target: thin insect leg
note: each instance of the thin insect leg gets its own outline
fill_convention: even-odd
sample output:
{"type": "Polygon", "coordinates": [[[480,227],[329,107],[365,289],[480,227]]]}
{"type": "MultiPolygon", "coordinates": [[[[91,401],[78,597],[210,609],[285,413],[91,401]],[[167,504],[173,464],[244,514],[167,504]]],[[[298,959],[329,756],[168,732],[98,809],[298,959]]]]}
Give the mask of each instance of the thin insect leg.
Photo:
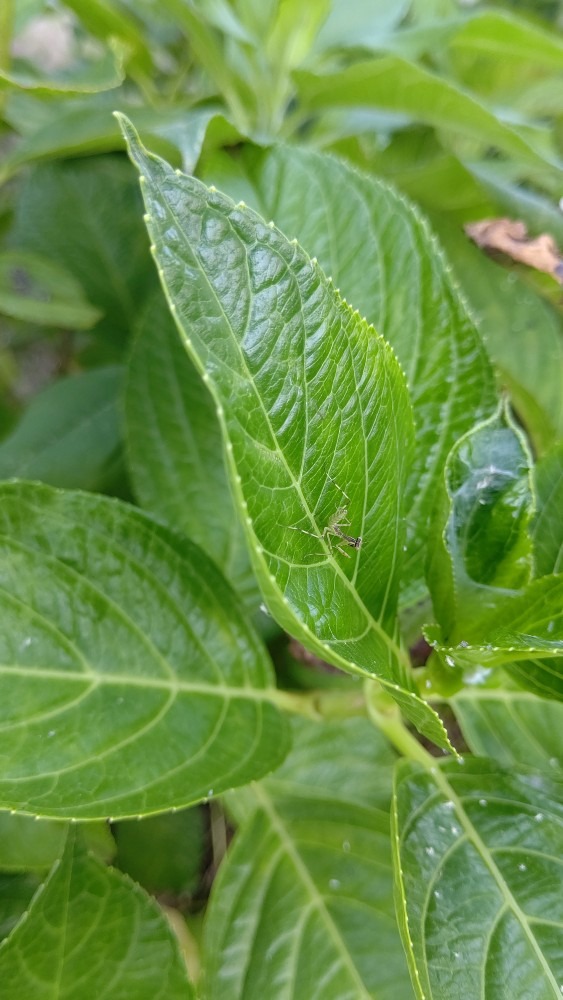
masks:
{"type": "Polygon", "coordinates": [[[350,503],[350,499],[348,495],[328,473],[327,472],[327,477],[330,481],[343,495],[350,503]]]}
{"type": "Polygon", "coordinates": [[[311,532],[305,529],[295,526],[288,526],[278,525],[281,527],[285,527],[289,530],[294,530],[311,536],[312,537],[322,540],[323,536],[311,532]]]}
{"type": "Polygon", "coordinates": [[[340,545],[336,545],[336,549],[343,555],[347,558],[350,558],[350,554],[340,545]]]}

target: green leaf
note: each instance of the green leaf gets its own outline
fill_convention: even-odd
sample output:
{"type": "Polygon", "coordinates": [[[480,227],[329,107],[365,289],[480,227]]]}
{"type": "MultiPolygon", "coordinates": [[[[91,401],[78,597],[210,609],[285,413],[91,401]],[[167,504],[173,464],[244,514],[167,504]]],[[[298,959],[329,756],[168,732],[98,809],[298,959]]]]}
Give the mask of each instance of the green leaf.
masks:
{"type": "Polygon", "coordinates": [[[468,745],[474,754],[491,757],[504,767],[519,767],[543,769],[563,768],[563,706],[560,702],[539,698],[529,692],[504,688],[480,689],[466,687],[455,695],[450,702],[468,745]]]}
{"type": "Polygon", "coordinates": [[[83,26],[93,35],[103,40],[118,39],[123,47],[130,70],[134,73],[150,74],[153,70],[153,61],[149,47],[138,22],[133,15],[128,13],[122,4],[118,4],[109,0],[65,0],[65,6],[74,11],[83,26]]]}
{"type": "Polygon", "coordinates": [[[425,634],[451,672],[452,668],[468,665],[487,669],[504,664],[511,675],[523,687],[545,697],[563,698],[563,575],[550,575],[534,581],[521,591],[500,601],[494,598],[484,604],[480,618],[477,614],[458,630],[458,641],[456,645],[443,640],[438,627],[426,628],[425,634]],[[546,663],[539,660],[529,661],[530,655],[550,658],[546,663]],[[485,611],[488,602],[491,610],[485,611]]]}
{"type": "Polygon", "coordinates": [[[537,514],[533,527],[533,534],[535,550],[536,572],[538,576],[563,572],[563,441],[535,465],[535,484],[537,492],[537,514]]]}
{"type": "MultiPolygon", "coordinates": [[[[0,870],[7,872],[46,871],[59,858],[64,846],[68,831],[68,825],[58,821],[44,820],[11,812],[0,812],[0,870]]],[[[101,860],[110,861],[115,853],[115,844],[108,823],[85,823],[82,828],[85,843],[101,860]]]]}
{"type": "Polygon", "coordinates": [[[128,332],[151,285],[152,272],[146,238],[139,215],[140,204],[134,175],[126,161],[118,156],[94,160],[72,160],[35,168],[24,184],[19,198],[11,239],[17,248],[41,255],[66,268],[82,286],[90,302],[107,315],[101,326],[114,343],[128,332]]]}
{"type": "Polygon", "coordinates": [[[444,472],[443,483],[436,498],[436,514],[431,543],[428,577],[435,614],[445,637],[451,638],[450,644],[470,637],[465,632],[475,630],[475,618],[506,600],[506,595],[521,589],[531,577],[533,565],[529,527],[533,511],[533,494],[529,474],[531,459],[524,438],[513,423],[507,408],[504,404],[497,413],[465,434],[451,451],[444,472]]]}
{"type": "Polygon", "coordinates": [[[555,310],[520,277],[491,260],[457,229],[448,224],[439,226],[439,231],[456,272],[460,284],[478,320],[478,325],[492,359],[499,370],[501,382],[507,387],[519,416],[539,451],[543,451],[555,438],[563,436],[563,398],[560,390],[563,378],[563,333],[561,321],[555,310]]]}
{"type": "Polygon", "coordinates": [[[300,96],[305,109],[312,111],[328,107],[347,106],[377,107],[382,110],[409,115],[418,122],[446,130],[456,136],[466,137],[477,141],[487,147],[491,146],[509,154],[534,167],[542,169],[554,177],[560,174],[562,165],[555,155],[543,150],[543,143],[537,145],[538,139],[529,132],[519,133],[517,129],[503,122],[471,93],[452,82],[398,56],[385,56],[378,59],[355,63],[337,73],[322,75],[300,72],[295,74],[300,96]]]}
{"type": "Polygon", "coordinates": [[[35,484],[11,483],[0,485],[1,511],[0,601],[2,614],[0,753],[4,762],[0,782],[1,806],[51,817],[124,817],[184,806],[264,774],[282,760],[288,747],[286,722],[271,703],[272,672],[265,650],[244,620],[239,604],[215,566],[193,542],[171,533],[124,503],[93,495],[58,491],[35,484]]]}
{"type": "MultiPolygon", "coordinates": [[[[4,157],[0,166],[0,181],[5,181],[26,164],[58,158],[119,151],[123,149],[123,138],[105,102],[92,100],[79,102],[75,101],[55,110],[37,123],[32,120],[32,127],[24,129],[21,104],[12,100],[5,114],[12,127],[22,134],[22,138],[12,151],[4,157]]],[[[196,164],[210,123],[215,123],[218,131],[234,141],[238,135],[234,129],[218,111],[217,107],[207,106],[190,108],[183,104],[156,111],[149,107],[128,106],[126,100],[124,104],[141,133],[171,156],[176,152],[180,154],[182,166],[190,173],[196,164]]]]}
{"type": "Polygon", "coordinates": [[[13,88],[17,90],[30,91],[39,97],[47,98],[62,95],[70,97],[87,93],[96,93],[117,88],[123,83],[125,76],[123,68],[124,49],[114,42],[100,59],[83,61],[60,74],[47,77],[37,72],[32,63],[17,62],[8,70],[0,68],[0,91],[13,88]]]}
{"type": "Polygon", "coordinates": [[[384,43],[389,33],[395,29],[404,17],[410,5],[409,0],[403,0],[390,4],[385,0],[356,0],[352,6],[344,0],[333,0],[328,17],[318,33],[314,45],[314,52],[319,53],[344,47],[377,47],[384,43]]]}
{"type": "Polygon", "coordinates": [[[120,117],[133,159],[141,174],[149,230],[164,287],[185,343],[214,398],[226,443],[228,466],[237,506],[244,521],[254,569],[268,607],[278,623],[330,662],[345,669],[379,676],[410,717],[432,739],[444,745],[444,729],[434,712],[417,695],[405,656],[394,639],[404,526],[401,510],[413,435],[412,418],[404,378],[388,345],[341,300],[315,261],[244,205],[238,205],[195,179],[176,173],[163,161],[145,152],[130,124],[120,117]],[[348,558],[321,536],[332,520],[350,520],[349,530],[364,538],[364,546],[348,558]]]}
{"type": "MultiPolygon", "coordinates": [[[[292,749],[281,766],[264,780],[263,786],[272,798],[296,797],[327,800],[334,799],[350,801],[358,805],[389,811],[393,771],[397,756],[378,729],[364,716],[314,722],[295,716],[291,718],[292,736],[292,749]]],[[[252,785],[227,793],[223,800],[240,826],[259,805],[252,785]]]]}
{"type": "Polygon", "coordinates": [[[177,942],[156,902],[145,895],[139,887],[87,854],[77,836],[70,833],[63,856],[53,867],[41,891],[35,895],[25,919],[20,922],[0,947],[0,978],[7,996],[32,996],[38,1000],[76,996],[77,982],[86,995],[124,1000],[133,996],[138,1000],[175,997],[189,999],[193,994],[177,942]]]}
{"type": "Polygon", "coordinates": [[[221,433],[213,400],[187,353],[161,293],[155,293],[140,321],[129,362],[125,398],[125,422],[129,468],[135,494],[141,505],[193,539],[211,556],[235,588],[243,595],[249,607],[257,609],[259,595],[250,566],[242,526],[236,514],[228,483],[221,433]]]}
{"type": "Polygon", "coordinates": [[[100,319],[102,313],[89,304],[80,285],[66,269],[48,259],[32,254],[6,251],[0,254],[0,313],[28,323],[72,329],[88,329],[100,319]]]}
{"type": "Polygon", "coordinates": [[[214,884],[205,929],[204,960],[207,1000],[254,1000],[259,997],[299,1000],[409,1000],[412,996],[394,915],[388,812],[374,807],[383,793],[388,801],[391,785],[390,753],[380,735],[363,719],[336,723],[300,723],[294,728],[295,746],[283,769],[249,790],[254,807],[232,843],[214,884]],[[376,774],[380,752],[383,772],[378,781],[376,774]],[[357,788],[362,788],[361,805],[355,800],[357,788]],[[328,749],[331,737],[337,740],[333,749],[328,749]]]}
{"type": "MultiPolygon", "coordinates": [[[[253,206],[266,218],[273,218],[280,229],[315,255],[347,301],[352,303],[393,346],[407,375],[416,423],[416,444],[407,491],[407,551],[402,572],[410,595],[417,596],[417,584],[422,585],[430,516],[435,504],[436,483],[452,444],[479,418],[489,414],[495,403],[493,375],[480,338],[452,282],[446,264],[427,225],[415,207],[383,183],[358,173],[334,158],[301,149],[280,147],[247,165],[253,206]],[[358,268],[358,259],[352,248],[361,247],[363,266],[358,268]],[[334,198],[334,191],[346,191],[345,199],[334,198]]],[[[227,192],[240,185],[240,174],[227,178],[227,192]]]]}
{"type": "Polygon", "coordinates": [[[35,396],[15,429],[10,436],[0,443],[0,480],[14,477],[41,480],[54,486],[102,490],[113,483],[120,465],[121,430],[118,403],[123,371],[116,366],[74,375],[58,381],[35,396]]]}
{"type": "Polygon", "coordinates": [[[560,997],[563,969],[560,932],[563,925],[563,784],[538,774],[521,774],[505,771],[490,761],[476,759],[423,771],[419,765],[405,761],[398,765],[393,822],[395,863],[403,941],[409,955],[413,984],[420,1000],[451,1000],[455,996],[470,1000],[509,997],[513,1000],[545,1000],[560,997]]]}

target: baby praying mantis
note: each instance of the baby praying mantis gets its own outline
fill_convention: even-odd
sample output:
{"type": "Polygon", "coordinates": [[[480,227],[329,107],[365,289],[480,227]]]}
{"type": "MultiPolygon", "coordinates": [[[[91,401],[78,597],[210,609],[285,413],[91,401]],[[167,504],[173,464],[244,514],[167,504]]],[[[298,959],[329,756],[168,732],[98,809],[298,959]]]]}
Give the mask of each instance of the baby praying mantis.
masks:
{"type": "MultiPolygon", "coordinates": [[[[349,559],[349,554],[344,548],[342,543],[356,550],[362,546],[362,536],[355,537],[344,532],[343,528],[350,525],[348,518],[348,505],[342,505],[330,516],[327,524],[320,535],[295,526],[290,526],[290,530],[295,530],[325,541],[331,551],[335,548],[349,559]],[[336,543],[333,539],[337,539],[336,543]]],[[[342,494],[347,502],[350,503],[350,499],[343,489],[329,475],[328,478],[342,494]]]]}

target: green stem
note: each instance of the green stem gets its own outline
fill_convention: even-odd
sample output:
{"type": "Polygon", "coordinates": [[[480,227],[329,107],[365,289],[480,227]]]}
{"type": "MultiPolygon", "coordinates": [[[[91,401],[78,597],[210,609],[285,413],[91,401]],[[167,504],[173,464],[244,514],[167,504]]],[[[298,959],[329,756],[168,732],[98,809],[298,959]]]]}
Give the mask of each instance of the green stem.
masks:
{"type": "Polygon", "coordinates": [[[436,766],[436,759],[430,755],[406,727],[401,716],[399,708],[375,681],[367,681],[364,687],[367,712],[369,717],[401,755],[411,760],[421,763],[427,771],[432,771],[436,766]]]}
{"type": "Polygon", "coordinates": [[[284,690],[276,689],[269,692],[270,699],[276,706],[282,710],[308,718],[313,721],[347,718],[366,714],[366,706],[361,687],[355,690],[334,689],[326,691],[318,691],[292,692],[284,690]]]}

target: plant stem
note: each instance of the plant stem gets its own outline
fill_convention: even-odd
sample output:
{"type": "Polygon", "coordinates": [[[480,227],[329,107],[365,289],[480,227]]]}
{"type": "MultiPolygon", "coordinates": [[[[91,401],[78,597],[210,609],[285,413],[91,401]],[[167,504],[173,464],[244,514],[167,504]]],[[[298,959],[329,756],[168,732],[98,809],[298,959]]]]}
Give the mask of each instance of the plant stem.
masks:
{"type": "Polygon", "coordinates": [[[345,690],[339,689],[293,692],[277,689],[271,691],[271,701],[282,710],[308,718],[313,721],[348,718],[352,716],[366,715],[366,706],[361,687],[356,690],[345,690]]]}

